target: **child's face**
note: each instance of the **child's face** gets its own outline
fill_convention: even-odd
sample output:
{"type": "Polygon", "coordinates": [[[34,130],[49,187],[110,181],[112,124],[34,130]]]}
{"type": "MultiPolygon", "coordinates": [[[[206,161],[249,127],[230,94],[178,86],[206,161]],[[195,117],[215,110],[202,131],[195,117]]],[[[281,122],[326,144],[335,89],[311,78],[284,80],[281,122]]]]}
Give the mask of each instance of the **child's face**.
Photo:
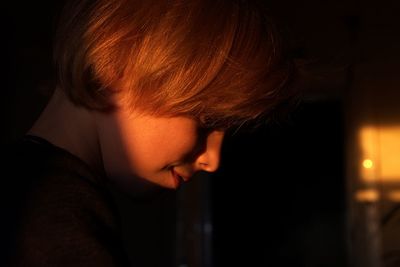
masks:
{"type": "Polygon", "coordinates": [[[99,137],[105,171],[109,177],[129,186],[129,182],[134,176],[142,178],[152,183],[169,188],[178,188],[180,181],[178,174],[184,180],[188,179],[195,173],[202,170],[212,172],[218,168],[220,157],[220,151],[224,135],[224,131],[215,131],[207,132],[200,128],[196,120],[185,117],[163,117],[144,115],[137,113],[130,113],[126,110],[121,109],[111,114],[101,115],[96,119],[99,132],[99,137]]]}

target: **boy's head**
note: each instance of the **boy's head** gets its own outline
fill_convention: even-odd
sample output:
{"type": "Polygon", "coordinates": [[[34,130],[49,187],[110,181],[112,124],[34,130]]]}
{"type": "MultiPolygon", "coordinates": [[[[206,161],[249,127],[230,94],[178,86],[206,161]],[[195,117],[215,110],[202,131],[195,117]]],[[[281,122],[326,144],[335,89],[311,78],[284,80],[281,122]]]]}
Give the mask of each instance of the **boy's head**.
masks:
{"type": "Polygon", "coordinates": [[[58,69],[58,86],[66,92],[72,102],[89,108],[103,111],[112,110],[116,102],[111,100],[117,98],[133,110],[155,115],[172,116],[188,116],[199,120],[207,127],[218,129],[239,125],[268,113],[293,93],[289,86],[293,73],[292,63],[285,60],[281,53],[281,45],[275,29],[258,5],[251,1],[217,0],[80,0],[67,5],[58,30],[55,52],[56,65],[58,69]]]}

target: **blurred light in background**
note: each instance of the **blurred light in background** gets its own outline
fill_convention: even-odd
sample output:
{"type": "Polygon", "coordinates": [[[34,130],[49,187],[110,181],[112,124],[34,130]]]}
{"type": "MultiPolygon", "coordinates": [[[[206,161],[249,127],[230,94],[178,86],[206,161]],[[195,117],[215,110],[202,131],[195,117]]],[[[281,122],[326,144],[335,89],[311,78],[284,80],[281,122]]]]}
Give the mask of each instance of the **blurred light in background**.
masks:
{"type": "Polygon", "coordinates": [[[361,189],[356,192],[355,195],[356,200],[360,202],[375,202],[379,200],[380,198],[380,194],[378,190],[374,189],[361,189]]]}
{"type": "Polygon", "coordinates": [[[359,133],[360,155],[359,174],[361,188],[355,192],[354,198],[359,202],[375,202],[379,201],[383,198],[392,202],[400,202],[400,126],[394,125],[387,125],[383,126],[379,125],[369,125],[361,127],[359,133]]]}
{"type": "Polygon", "coordinates": [[[363,162],[363,167],[369,169],[371,169],[373,166],[373,161],[369,159],[365,159],[363,162]]]}
{"type": "Polygon", "coordinates": [[[367,183],[373,182],[386,183],[400,182],[400,126],[365,126],[360,129],[359,135],[361,154],[360,176],[361,180],[367,183]]]}

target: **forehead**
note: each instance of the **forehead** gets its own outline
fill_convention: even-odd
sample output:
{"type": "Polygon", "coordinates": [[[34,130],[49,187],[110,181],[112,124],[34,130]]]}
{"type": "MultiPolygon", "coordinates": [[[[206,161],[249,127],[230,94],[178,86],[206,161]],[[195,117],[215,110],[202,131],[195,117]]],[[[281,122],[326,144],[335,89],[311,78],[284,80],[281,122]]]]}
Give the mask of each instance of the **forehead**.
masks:
{"type": "Polygon", "coordinates": [[[149,130],[154,131],[158,130],[162,131],[169,130],[186,130],[193,129],[198,127],[198,120],[193,117],[181,115],[162,115],[144,111],[138,110],[139,109],[120,108],[114,112],[112,116],[116,123],[127,126],[131,125],[142,130],[149,130]]]}

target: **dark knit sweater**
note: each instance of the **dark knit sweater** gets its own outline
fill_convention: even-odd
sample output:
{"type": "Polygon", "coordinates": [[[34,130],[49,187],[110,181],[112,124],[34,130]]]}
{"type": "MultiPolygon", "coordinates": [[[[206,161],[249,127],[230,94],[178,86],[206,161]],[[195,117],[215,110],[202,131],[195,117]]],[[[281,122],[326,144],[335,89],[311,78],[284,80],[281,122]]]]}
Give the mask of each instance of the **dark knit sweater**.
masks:
{"type": "Polygon", "coordinates": [[[21,141],[6,150],[6,166],[4,167],[6,175],[2,177],[1,200],[2,215],[1,226],[2,238],[1,259],[0,266],[99,266],[129,266],[120,237],[120,223],[111,194],[107,189],[104,177],[94,174],[83,161],[66,151],[53,145],[42,138],[31,136],[25,136],[21,141]]]}

